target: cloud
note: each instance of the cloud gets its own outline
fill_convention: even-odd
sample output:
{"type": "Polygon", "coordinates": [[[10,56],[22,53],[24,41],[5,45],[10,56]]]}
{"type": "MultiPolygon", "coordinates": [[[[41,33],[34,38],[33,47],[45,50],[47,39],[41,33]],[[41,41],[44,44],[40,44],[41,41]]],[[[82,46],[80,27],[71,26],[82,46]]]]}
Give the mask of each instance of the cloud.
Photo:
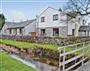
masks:
{"type": "Polygon", "coordinates": [[[17,22],[26,20],[26,16],[25,15],[22,11],[15,10],[11,12],[12,16],[12,19],[17,22]]]}

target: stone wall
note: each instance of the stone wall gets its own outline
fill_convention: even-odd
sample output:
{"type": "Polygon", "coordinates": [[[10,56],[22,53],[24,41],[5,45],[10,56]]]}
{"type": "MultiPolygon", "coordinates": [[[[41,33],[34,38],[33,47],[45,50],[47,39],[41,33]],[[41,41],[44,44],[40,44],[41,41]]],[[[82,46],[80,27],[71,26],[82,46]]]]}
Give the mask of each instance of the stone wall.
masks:
{"type": "Polygon", "coordinates": [[[13,36],[7,35],[3,35],[1,36],[0,37],[2,39],[10,39],[14,40],[12,39],[19,41],[32,42],[37,43],[50,44],[57,44],[62,46],[71,44],[80,43],[88,41],[90,41],[90,37],[71,37],[73,36],[65,38],[57,37],[37,37],[23,36],[13,36]]]}

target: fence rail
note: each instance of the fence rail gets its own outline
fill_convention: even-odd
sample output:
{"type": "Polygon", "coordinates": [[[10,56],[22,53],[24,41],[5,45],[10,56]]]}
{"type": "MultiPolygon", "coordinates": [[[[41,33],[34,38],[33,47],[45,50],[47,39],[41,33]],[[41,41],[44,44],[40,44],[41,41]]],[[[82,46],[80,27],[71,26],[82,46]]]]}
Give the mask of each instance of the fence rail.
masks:
{"type": "Polygon", "coordinates": [[[59,48],[60,53],[59,58],[59,71],[70,71],[74,71],[76,66],[79,66],[77,68],[80,66],[84,65],[86,60],[87,62],[88,60],[87,61],[88,58],[85,54],[87,51],[84,50],[88,49],[88,45],[90,44],[90,41],[87,42],[81,43],[71,45],[65,46],[59,48]],[[75,55],[70,57],[70,55],[74,54],[72,55],[75,55]],[[68,51],[69,47],[71,50],[68,51]],[[71,62],[71,66],[70,64],[71,62]],[[69,59],[68,57],[69,56],[69,59]],[[82,65],[79,65],[80,64],[82,65]],[[72,70],[72,69],[73,69],[74,70],[72,70]]]}

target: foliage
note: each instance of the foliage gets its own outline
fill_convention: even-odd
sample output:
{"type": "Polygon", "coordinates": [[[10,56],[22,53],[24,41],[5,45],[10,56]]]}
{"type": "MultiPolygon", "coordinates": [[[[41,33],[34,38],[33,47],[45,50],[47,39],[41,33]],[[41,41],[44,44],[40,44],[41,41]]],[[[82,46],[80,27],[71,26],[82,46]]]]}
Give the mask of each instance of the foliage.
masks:
{"type": "Polygon", "coordinates": [[[5,23],[5,16],[2,14],[0,14],[0,30],[1,30],[5,23]]]}
{"type": "Polygon", "coordinates": [[[58,61],[59,59],[59,51],[52,49],[45,48],[36,46],[37,47],[33,48],[33,52],[35,56],[38,56],[44,58],[42,57],[49,59],[53,59],[58,61]]]}

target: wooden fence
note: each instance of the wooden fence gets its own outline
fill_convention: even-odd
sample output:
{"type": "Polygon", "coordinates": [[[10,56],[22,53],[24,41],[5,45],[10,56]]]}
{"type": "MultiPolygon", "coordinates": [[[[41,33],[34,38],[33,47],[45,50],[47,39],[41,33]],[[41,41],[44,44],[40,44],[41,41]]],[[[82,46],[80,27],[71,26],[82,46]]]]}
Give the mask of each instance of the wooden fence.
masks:
{"type": "Polygon", "coordinates": [[[82,43],[80,43],[72,45],[64,46],[59,48],[60,53],[59,58],[59,71],[75,71],[78,67],[82,66],[89,60],[87,55],[86,55],[88,51],[88,47],[89,49],[88,45],[90,44],[90,41],[82,43]]]}

